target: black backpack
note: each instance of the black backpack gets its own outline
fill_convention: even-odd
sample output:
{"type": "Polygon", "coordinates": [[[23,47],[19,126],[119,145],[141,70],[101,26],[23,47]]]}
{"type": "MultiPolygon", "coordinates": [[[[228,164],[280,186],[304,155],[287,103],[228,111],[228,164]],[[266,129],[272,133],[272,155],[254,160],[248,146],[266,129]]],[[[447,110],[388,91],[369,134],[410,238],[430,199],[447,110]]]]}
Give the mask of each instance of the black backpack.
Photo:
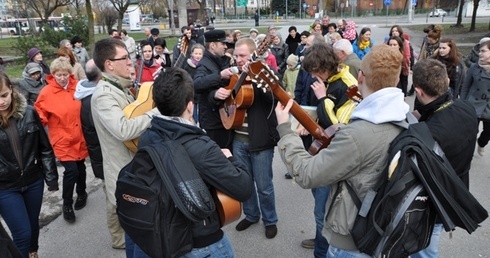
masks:
{"type": "Polygon", "coordinates": [[[121,170],[118,179],[115,193],[117,204],[117,212],[121,226],[136,244],[147,254],[152,257],[179,257],[192,250],[192,234],[191,227],[193,221],[200,221],[209,216],[216,211],[215,204],[207,186],[204,182],[195,168],[183,144],[197,137],[192,136],[176,140],[168,140],[139,148],[132,161],[121,170]]]}
{"type": "Polygon", "coordinates": [[[358,250],[374,257],[405,257],[424,249],[429,245],[434,224],[437,215],[447,231],[454,230],[456,225],[465,229],[471,234],[488,215],[486,211],[471,194],[456,174],[440,147],[433,138],[427,125],[422,122],[409,125],[407,130],[402,131],[392,142],[389,149],[389,162],[379,183],[374,189],[370,189],[362,202],[348,182],[344,182],[359,211],[351,233],[358,250]]]}

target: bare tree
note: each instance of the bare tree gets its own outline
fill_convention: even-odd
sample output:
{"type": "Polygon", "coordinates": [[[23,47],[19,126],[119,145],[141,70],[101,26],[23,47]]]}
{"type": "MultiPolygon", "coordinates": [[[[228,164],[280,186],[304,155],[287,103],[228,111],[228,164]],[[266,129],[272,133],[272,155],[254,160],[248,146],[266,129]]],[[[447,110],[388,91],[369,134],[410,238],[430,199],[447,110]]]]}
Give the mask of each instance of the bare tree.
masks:
{"type": "Polygon", "coordinates": [[[87,16],[88,20],[89,36],[89,44],[88,48],[93,50],[93,46],[95,45],[95,39],[94,26],[95,24],[93,12],[92,8],[92,4],[90,0],[85,0],[87,16]]]}
{"type": "Polygon", "coordinates": [[[41,20],[40,22],[39,31],[35,31],[34,34],[39,34],[43,26],[43,25],[47,24],[48,20],[48,19],[51,15],[57,8],[67,6],[71,4],[73,0],[27,0],[25,1],[27,8],[28,8],[38,15],[41,20]]]}
{"type": "Polygon", "coordinates": [[[206,14],[205,8],[207,4],[207,0],[196,0],[197,4],[198,3],[200,7],[199,15],[199,19],[204,22],[206,14]]]}
{"type": "Polygon", "coordinates": [[[465,1],[466,0],[460,0],[459,3],[457,19],[457,23],[456,23],[455,27],[460,27],[464,26],[462,24],[462,18],[463,8],[465,1]]]}
{"type": "Polygon", "coordinates": [[[471,24],[470,27],[469,32],[473,32],[475,31],[476,17],[477,11],[479,4],[480,0],[473,0],[473,12],[471,20],[471,24]]]}
{"type": "MultiPolygon", "coordinates": [[[[127,10],[129,6],[130,5],[134,3],[136,1],[128,0],[108,0],[111,2],[118,14],[118,18],[117,19],[118,25],[117,29],[119,32],[122,28],[122,21],[124,17],[124,14],[127,10]]],[[[144,5],[149,1],[147,0],[140,0],[138,5],[142,6],[143,5],[144,5]]]]}

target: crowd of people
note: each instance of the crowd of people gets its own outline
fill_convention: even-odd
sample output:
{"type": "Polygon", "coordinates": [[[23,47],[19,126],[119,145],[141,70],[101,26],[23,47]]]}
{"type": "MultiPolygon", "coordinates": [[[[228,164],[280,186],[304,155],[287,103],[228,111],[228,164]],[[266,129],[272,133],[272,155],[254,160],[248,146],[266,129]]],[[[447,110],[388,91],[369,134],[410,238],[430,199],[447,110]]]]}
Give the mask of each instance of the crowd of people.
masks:
{"type": "MultiPolygon", "coordinates": [[[[140,136],[151,126],[170,138],[179,138],[183,134],[206,135],[210,141],[196,140],[194,156],[204,157],[194,161],[208,186],[226,192],[243,203],[244,218],[234,228],[241,232],[262,220],[265,238],[272,239],[278,234],[272,164],[275,146],[281,147],[280,155],[287,165],[286,179],[294,179],[300,186],[311,189],[315,204],[313,212],[316,224],[316,236],[301,242],[302,247],[314,249],[314,257],[336,257],[343,254],[352,257],[369,257],[357,250],[349,231],[354,223],[345,212],[355,214],[353,200],[346,196],[333,200],[331,193],[343,190],[340,181],[348,181],[361,198],[379,178],[386,162],[389,143],[402,130],[393,124],[405,120],[409,107],[405,97],[416,93],[414,105],[421,121],[426,121],[463,182],[469,187],[468,174],[474,148],[481,157],[490,139],[490,109],[486,93],[490,84],[490,37],[485,37],[480,41],[473,57],[463,60],[453,39],[443,38],[441,25],[427,26],[420,53],[415,53],[409,36],[400,25],[393,25],[384,41],[377,44],[371,38],[371,28],[363,27],[358,33],[354,21],[339,20],[336,24],[326,16],[312,23],[309,30],[299,32],[296,26],[289,26],[287,38],[279,33],[274,25],[268,26],[268,34],[262,34],[253,26],[246,35],[239,30],[220,31],[212,26],[203,27],[200,21],[181,28],[181,39],[188,42],[187,52],[181,53],[180,44],[175,44],[172,52],[157,28],[145,28],[146,39],[138,43],[124,31],[111,30],[108,37],[96,42],[91,60],[79,36],[61,41],[55,60],[48,65],[39,49],[31,48],[27,53],[28,60],[16,89],[4,72],[0,73],[0,214],[9,228],[14,242],[24,257],[37,258],[39,230],[38,220],[45,182],[51,192],[59,189],[56,162],[64,168],[62,185],[63,217],[68,223],[76,223],[75,211],[84,208],[87,202],[85,158],[90,158],[95,176],[105,181],[107,223],[113,248],[126,250],[127,257],[148,257],[121,228],[116,211],[115,189],[119,171],[135,156],[123,143],[140,136]],[[219,111],[233,92],[230,81],[249,71],[251,63],[258,59],[267,65],[291,98],[287,105],[279,104],[272,92],[253,87],[254,102],[246,111],[245,122],[236,128],[225,128],[219,111]],[[328,147],[314,157],[306,151],[314,139],[301,124],[292,127],[289,113],[293,100],[302,106],[315,106],[319,125],[324,128],[337,124],[346,124],[328,147]],[[122,110],[136,99],[138,87],[145,82],[153,82],[155,107],[139,117],[128,118],[122,110]],[[358,103],[349,99],[346,93],[351,85],[358,85],[363,101],[358,103]],[[477,139],[479,121],[483,123],[483,130],[477,139]],[[409,90],[408,79],[413,73],[413,84],[409,90]],[[266,41],[267,49],[258,49],[266,41]]],[[[216,220],[217,212],[204,223],[192,223],[193,246],[183,257],[197,257],[204,252],[212,257],[233,256],[232,245],[216,220]]],[[[430,247],[411,257],[437,257],[439,236],[443,227],[435,227],[430,247]]]]}

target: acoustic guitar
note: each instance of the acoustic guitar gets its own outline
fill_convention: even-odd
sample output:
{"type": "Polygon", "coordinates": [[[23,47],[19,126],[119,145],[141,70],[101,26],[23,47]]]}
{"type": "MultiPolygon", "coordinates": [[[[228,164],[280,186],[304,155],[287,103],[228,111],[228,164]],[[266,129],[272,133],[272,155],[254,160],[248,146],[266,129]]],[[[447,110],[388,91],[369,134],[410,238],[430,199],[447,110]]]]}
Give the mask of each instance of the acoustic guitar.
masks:
{"type": "Polygon", "coordinates": [[[220,220],[220,226],[222,227],[231,223],[238,220],[241,216],[242,210],[242,203],[232,198],[218,190],[214,189],[212,192],[214,199],[216,207],[220,220]]]}
{"type": "MultiPolygon", "coordinates": [[[[320,150],[328,146],[336,132],[337,132],[342,124],[336,124],[331,126],[324,130],[321,126],[316,123],[299,104],[294,101],[292,106],[290,112],[305,128],[315,139],[315,140],[309,148],[308,152],[312,155],[317,154],[320,150]]],[[[268,66],[261,62],[257,61],[250,64],[249,69],[249,74],[253,80],[257,82],[257,85],[265,91],[270,90],[283,105],[286,105],[291,98],[285,90],[280,85],[278,79],[268,66]]],[[[357,92],[357,86],[351,89],[347,92],[352,96],[360,96],[357,92]]]]}
{"type": "Polygon", "coordinates": [[[178,43],[178,47],[180,51],[179,57],[177,59],[173,66],[173,67],[177,67],[182,68],[182,66],[184,62],[186,59],[186,55],[188,50],[189,44],[189,40],[187,36],[185,35],[184,35],[179,39],[178,43]]]}
{"type": "MultiPolygon", "coordinates": [[[[224,129],[238,129],[243,125],[247,109],[253,104],[254,98],[254,90],[252,84],[246,72],[243,72],[239,75],[235,74],[231,76],[229,84],[225,88],[232,91],[230,96],[225,100],[223,105],[220,107],[219,112],[224,129]]],[[[252,60],[256,60],[257,56],[261,56],[267,51],[268,47],[273,41],[273,35],[267,35],[258,46],[256,51],[252,56],[252,60]]]]}
{"type": "MultiPolygon", "coordinates": [[[[153,100],[153,95],[152,90],[153,86],[153,82],[144,82],[139,88],[137,98],[135,101],[126,106],[123,110],[124,113],[128,119],[134,118],[142,115],[149,111],[155,107],[153,100]]],[[[136,138],[131,140],[124,142],[125,146],[129,149],[134,153],[137,151],[138,138],[136,138]]]]}

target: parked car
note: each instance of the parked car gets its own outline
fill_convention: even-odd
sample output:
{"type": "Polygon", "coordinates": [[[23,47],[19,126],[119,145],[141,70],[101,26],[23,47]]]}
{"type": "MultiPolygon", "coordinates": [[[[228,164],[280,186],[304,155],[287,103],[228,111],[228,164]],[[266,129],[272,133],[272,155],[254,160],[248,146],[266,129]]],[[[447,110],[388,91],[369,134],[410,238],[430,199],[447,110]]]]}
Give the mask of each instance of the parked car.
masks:
{"type": "Polygon", "coordinates": [[[445,17],[447,14],[447,12],[442,9],[436,9],[432,11],[429,14],[430,17],[441,17],[439,16],[445,17]]]}

